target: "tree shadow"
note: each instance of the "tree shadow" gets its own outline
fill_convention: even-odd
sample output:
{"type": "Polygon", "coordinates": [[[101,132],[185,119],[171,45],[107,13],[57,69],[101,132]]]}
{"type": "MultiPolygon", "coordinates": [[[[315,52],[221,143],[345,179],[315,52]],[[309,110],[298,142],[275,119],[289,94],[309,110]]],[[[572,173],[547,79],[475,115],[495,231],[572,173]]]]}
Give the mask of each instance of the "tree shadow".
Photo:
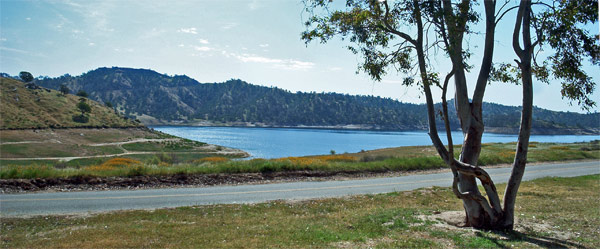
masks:
{"type": "Polygon", "coordinates": [[[512,242],[510,241],[519,242],[525,241],[545,248],[588,248],[583,245],[565,240],[544,236],[529,234],[524,233],[516,231],[486,231],[494,234],[500,237],[493,237],[488,234],[478,231],[474,233],[478,237],[484,238],[492,242],[501,248],[511,248],[504,245],[499,241],[512,242]]]}

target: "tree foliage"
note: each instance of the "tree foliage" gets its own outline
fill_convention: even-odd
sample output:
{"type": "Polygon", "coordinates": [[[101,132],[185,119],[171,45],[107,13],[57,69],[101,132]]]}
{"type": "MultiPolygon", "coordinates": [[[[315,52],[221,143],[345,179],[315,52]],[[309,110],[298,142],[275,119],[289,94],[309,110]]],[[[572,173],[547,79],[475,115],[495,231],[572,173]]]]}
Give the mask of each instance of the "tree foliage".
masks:
{"type": "Polygon", "coordinates": [[[79,90],[76,94],[76,96],[83,97],[83,98],[87,98],[88,96],[87,92],[83,90],[79,90]]]}
{"type": "Polygon", "coordinates": [[[86,112],[87,113],[91,112],[91,106],[87,103],[83,101],[80,101],[77,105],[77,107],[82,114],[83,116],[86,112]]]}
{"type": "Polygon", "coordinates": [[[27,83],[32,82],[34,78],[32,74],[28,72],[24,71],[21,71],[19,74],[20,79],[24,82],[27,83]]]}
{"type": "Polygon", "coordinates": [[[58,90],[64,95],[68,94],[69,92],[70,94],[70,89],[64,84],[60,84],[60,85],[57,90],[58,90]]]}

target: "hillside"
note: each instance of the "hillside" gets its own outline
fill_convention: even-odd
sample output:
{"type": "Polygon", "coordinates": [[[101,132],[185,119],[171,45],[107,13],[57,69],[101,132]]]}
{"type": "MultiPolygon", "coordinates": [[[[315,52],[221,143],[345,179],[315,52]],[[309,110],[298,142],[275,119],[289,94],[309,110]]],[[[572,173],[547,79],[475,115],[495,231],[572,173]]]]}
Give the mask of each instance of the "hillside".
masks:
{"type": "Polygon", "coordinates": [[[70,94],[63,95],[57,91],[38,87],[27,88],[23,82],[9,78],[0,78],[0,100],[2,104],[0,111],[0,129],[21,129],[44,128],[109,127],[117,128],[132,127],[141,127],[142,125],[134,121],[125,119],[119,115],[112,109],[107,107],[92,100],[85,100],[91,108],[91,112],[87,114],[89,121],[85,123],[80,123],[73,121],[73,116],[80,115],[81,113],[76,106],[79,102],[80,97],[70,94]]]}
{"type": "MultiPolygon", "coordinates": [[[[409,104],[390,99],[370,96],[355,96],[333,93],[294,93],[280,89],[252,85],[240,80],[230,80],[224,83],[200,83],[186,76],[170,76],[144,69],[118,68],[100,68],[78,76],[65,75],[60,77],[39,79],[36,83],[49,88],[58,89],[63,83],[73,91],[84,90],[90,94],[90,98],[100,101],[113,103],[121,112],[128,116],[134,116],[146,124],[207,122],[211,124],[220,123],[253,124],[268,126],[335,126],[352,125],[359,128],[399,130],[414,130],[425,129],[427,125],[424,105],[409,104]]],[[[600,114],[581,114],[569,112],[556,112],[534,107],[534,133],[597,133],[600,126],[600,114]]],[[[520,107],[484,103],[484,123],[493,130],[514,133],[519,126],[520,114],[520,107]]],[[[451,113],[451,123],[453,128],[459,127],[455,114],[451,113]]],[[[450,106],[449,111],[453,112],[454,108],[450,106]]]]}

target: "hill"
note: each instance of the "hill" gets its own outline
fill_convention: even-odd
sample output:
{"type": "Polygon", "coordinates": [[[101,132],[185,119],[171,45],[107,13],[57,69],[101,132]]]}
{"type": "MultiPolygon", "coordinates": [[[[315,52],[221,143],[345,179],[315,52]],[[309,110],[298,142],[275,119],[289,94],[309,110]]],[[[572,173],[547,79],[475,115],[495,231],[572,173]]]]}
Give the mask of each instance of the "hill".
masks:
{"type": "Polygon", "coordinates": [[[22,82],[14,79],[1,77],[0,80],[0,99],[2,106],[0,109],[0,129],[26,129],[49,128],[89,128],[94,127],[101,128],[113,127],[111,128],[141,127],[141,124],[132,120],[128,120],[117,114],[114,110],[92,100],[85,101],[91,108],[91,112],[87,114],[89,121],[84,123],[80,123],[73,121],[73,116],[82,115],[77,107],[80,97],[69,94],[64,95],[54,90],[42,88],[32,84],[28,87],[22,82]]]}
{"type": "MultiPolygon", "coordinates": [[[[333,93],[295,93],[277,88],[257,86],[238,80],[232,80],[222,83],[200,83],[186,76],[171,76],[144,69],[118,68],[98,68],[79,76],[66,75],[56,78],[37,79],[36,83],[57,90],[63,83],[73,91],[84,90],[90,94],[90,98],[100,101],[111,102],[125,115],[138,118],[147,124],[176,123],[192,123],[207,122],[211,124],[233,124],[242,125],[255,124],[265,126],[310,126],[325,127],[350,126],[355,128],[401,130],[418,130],[427,128],[425,105],[404,103],[388,98],[368,96],[355,96],[333,93]]],[[[535,133],[597,133],[600,126],[600,114],[583,114],[568,112],[558,112],[535,108],[533,128],[535,133]]],[[[491,131],[513,132],[518,129],[521,108],[489,103],[484,104],[484,121],[491,131]]],[[[458,128],[458,121],[455,114],[451,113],[451,123],[453,128],[458,128]]],[[[452,113],[454,108],[449,106],[452,113]]]]}

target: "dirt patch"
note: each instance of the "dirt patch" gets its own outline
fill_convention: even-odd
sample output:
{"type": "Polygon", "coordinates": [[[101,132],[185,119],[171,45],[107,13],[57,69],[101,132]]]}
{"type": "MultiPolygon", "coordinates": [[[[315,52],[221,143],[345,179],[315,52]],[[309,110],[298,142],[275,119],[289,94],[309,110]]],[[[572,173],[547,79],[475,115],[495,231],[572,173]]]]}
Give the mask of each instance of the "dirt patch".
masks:
{"type": "MultiPolygon", "coordinates": [[[[509,240],[514,239],[516,235],[533,244],[542,245],[552,247],[561,246],[574,247],[578,247],[578,244],[570,242],[579,235],[572,232],[561,230],[559,226],[554,226],[543,220],[520,219],[518,213],[515,217],[515,224],[514,233],[495,232],[491,235],[500,240],[509,240]],[[527,237],[526,234],[542,234],[550,236],[531,236],[527,237]]],[[[481,230],[469,227],[464,227],[464,219],[465,215],[464,211],[447,211],[445,212],[439,212],[429,215],[419,215],[418,218],[424,221],[431,221],[435,222],[432,226],[440,230],[455,231],[471,235],[481,234],[481,230]]]]}

